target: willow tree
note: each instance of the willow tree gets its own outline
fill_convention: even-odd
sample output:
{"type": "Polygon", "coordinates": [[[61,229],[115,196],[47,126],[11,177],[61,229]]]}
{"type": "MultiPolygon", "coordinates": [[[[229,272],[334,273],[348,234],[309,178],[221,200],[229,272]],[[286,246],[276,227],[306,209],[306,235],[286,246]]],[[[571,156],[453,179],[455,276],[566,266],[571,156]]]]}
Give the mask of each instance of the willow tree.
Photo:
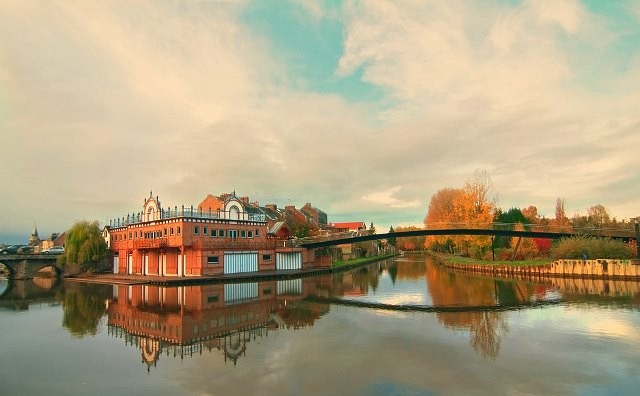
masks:
{"type": "Polygon", "coordinates": [[[90,222],[86,221],[78,221],[66,232],[65,243],[65,252],[61,259],[62,263],[84,264],[93,262],[97,262],[105,258],[107,254],[107,246],[103,238],[97,221],[90,222]]]}

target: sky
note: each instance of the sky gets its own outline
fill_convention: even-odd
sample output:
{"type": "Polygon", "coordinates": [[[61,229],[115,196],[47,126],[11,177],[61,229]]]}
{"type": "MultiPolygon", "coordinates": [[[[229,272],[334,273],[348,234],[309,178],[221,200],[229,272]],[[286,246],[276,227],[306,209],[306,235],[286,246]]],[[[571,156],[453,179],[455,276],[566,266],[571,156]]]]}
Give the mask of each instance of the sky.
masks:
{"type": "Polygon", "coordinates": [[[445,187],[461,188],[477,169],[488,172],[499,208],[536,206],[540,214],[553,218],[557,196],[564,199],[567,215],[584,214],[591,205],[602,204],[618,219],[640,216],[640,1],[487,0],[319,1],[281,0],[105,1],[3,0],[0,9],[0,241],[24,242],[36,223],[41,236],[67,229],[75,221],[85,219],[103,222],[140,210],[151,189],[165,206],[197,205],[207,195],[234,191],[259,202],[301,206],[308,202],[328,213],[329,221],[364,221],[380,230],[403,225],[422,225],[431,196],[445,187]]]}

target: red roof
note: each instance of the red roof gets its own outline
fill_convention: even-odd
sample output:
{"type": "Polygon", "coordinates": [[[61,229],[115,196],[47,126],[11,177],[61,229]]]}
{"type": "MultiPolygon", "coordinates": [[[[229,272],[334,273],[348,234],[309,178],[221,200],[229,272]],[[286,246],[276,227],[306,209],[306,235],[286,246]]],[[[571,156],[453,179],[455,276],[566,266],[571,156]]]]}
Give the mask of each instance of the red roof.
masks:
{"type": "Polygon", "coordinates": [[[366,229],[366,224],[363,222],[333,222],[329,224],[329,227],[341,229],[347,229],[351,230],[351,229],[355,230],[360,229],[366,229]]]}

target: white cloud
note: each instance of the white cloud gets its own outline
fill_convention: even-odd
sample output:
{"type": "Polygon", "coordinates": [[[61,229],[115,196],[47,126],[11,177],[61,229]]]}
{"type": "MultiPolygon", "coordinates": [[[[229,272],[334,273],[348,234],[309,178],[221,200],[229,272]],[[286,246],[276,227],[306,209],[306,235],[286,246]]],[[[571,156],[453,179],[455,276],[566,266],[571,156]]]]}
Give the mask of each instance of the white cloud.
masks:
{"type": "Polygon", "coordinates": [[[395,195],[403,188],[400,186],[396,186],[388,190],[371,193],[362,197],[364,200],[383,205],[388,206],[392,208],[409,208],[421,206],[421,202],[417,200],[408,200],[395,197],[395,195]]]}
{"type": "Polygon", "coordinates": [[[383,90],[385,110],[376,114],[376,105],[355,104],[335,95],[301,91],[298,87],[311,84],[289,84],[287,57],[274,53],[269,37],[257,37],[240,16],[243,2],[81,2],[77,4],[17,1],[0,3],[0,121],[3,142],[0,148],[3,205],[17,209],[3,217],[2,230],[30,230],[34,220],[60,229],[79,217],[106,219],[135,209],[151,187],[168,205],[195,204],[207,194],[233,190],[268,202],[302,204],[308,200],[335,218],[374,221],[380,230],[397,223],[421,224],[430,196],[443,187],[460,187],[476,168],[486,168],[505,207],[536,204],[542,213],[552,213],[557,195],[566,198],[569,208],[584,208],[601,202],[620,218],[638,215],[634,199],[640,192],[633,170],[640,168],[637,104],[640,100],[639,53],[624,70],[613,73],[584,69],[619,34],[576,2],[527,2],[515,7],[502,3],[458,1],[373,1],[347,3],[343,16],[335,9],[304,2],[297,18],[344,20],[345,43],[335,74],[342,77],[362,71],[364,81],[383,90]]]}

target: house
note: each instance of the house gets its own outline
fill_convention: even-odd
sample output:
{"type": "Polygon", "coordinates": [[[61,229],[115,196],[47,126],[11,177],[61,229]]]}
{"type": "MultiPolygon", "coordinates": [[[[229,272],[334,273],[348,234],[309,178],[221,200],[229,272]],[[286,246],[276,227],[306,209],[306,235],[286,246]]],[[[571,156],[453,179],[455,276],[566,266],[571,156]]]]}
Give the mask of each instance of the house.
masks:
{"type": "Polygon", "coordinates": [[[104,233],[113,254],[113,273],[167,276],[199,276],[275,270],[311,268],[320,265],[327,265],[316,261],[314,251],[292,246],[284,239],[287,235],[282,226],[274,233],[269,233],[270,229],[265,212],[257,203],[251,203],[248,197],[239,197],[234,193],[217,196],[209,195],[195,208],[182,206],[164,207],[157,196],[153,197],[152,192],[144,201],[142,211],[111,220],[104,233]]]}
{"type": "Polygon", "coordinates": [[[361,221],[357,221],[353,222],[335,222],[329,223],[329,229],[333,232],[358,232],[365,231],[367,228],[366,223],[361,221]]]}
{"type": "Polygon", "coordinates": [[[307,217],[311,221],[316,224],[317,227],[324,230],[328,228],[328,224],[327,220],[328,220],[327,214],[319,209],[312,206],[311,203],[307,203],[299,210],[304,213],[307,217]]]}

